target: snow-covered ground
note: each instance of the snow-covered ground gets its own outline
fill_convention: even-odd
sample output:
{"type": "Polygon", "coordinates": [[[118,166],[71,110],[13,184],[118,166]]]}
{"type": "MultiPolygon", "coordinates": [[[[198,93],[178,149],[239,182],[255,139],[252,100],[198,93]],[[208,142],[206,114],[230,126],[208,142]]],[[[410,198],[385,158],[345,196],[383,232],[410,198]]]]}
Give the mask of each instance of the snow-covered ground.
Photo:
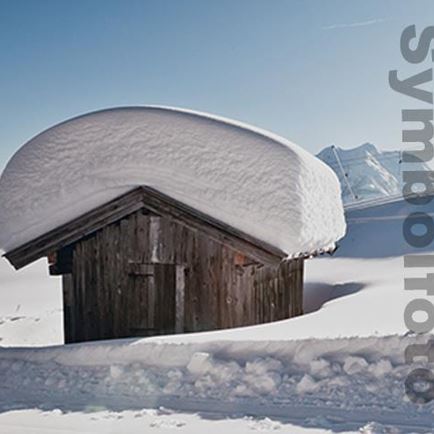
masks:
{"type": "Polygon", "coordinates": [[[0,352],[1,385],[0,406],[3,412],[24,409],[35,409],[52,412],[56,410],[66,413],[140,411],[144,408],[170,408],[179,411],[199,413],[215,419],[225,419],[232,416],[251,416],[287,422],[305,427],[330,428],[336,431],[357,429],[372,421],[386,425],[396,425],[406,432],[429,432],[433,421],[434,405],[416,406],[404,398],[403,384],[410,370],[420,364],[406,365],[404,358],[405,349],[409,344],[425,342],[424,337],[382,337],[296,340],[254,341],[239,341],[215,339],[210,335],[207,341],[184,343],[163,343],[159,341],[127,340],[34,349],[5,349],[0,352]]]}
{"type": "MultiPolygon", "coordinates": [[[[387,433],[434,432],[434,405],[415,406],[404,395],[404,383],[407,373],[418,365],[405,365],[403,352],[410,343],[425,342],[427,337],[404,336],[406,331],[403,319],[404,306],[415,296],[403,290],[403,254],[410,250],[400,240],[403,217],[412,209],[403,201],[348,212],[349,230],[334,257],[317,258],[307,262],[306,279],[305,316],[260,326],[205,333],[49,347],[61,340],[60,279],[48,277],[43,260],[17,273],[3,262],[0,269],[1,325],[0,376],[0,433],[90,432],[97,433],[120,432],[136,433],[149,432],[247,432],[317,433],[335,432],[387,433]],[[5,348],[15,346],[46,345],[41,348],[5,348]]],[[[432,212],[432,204],[425,211],[432,212]]]]}
{"type": "Polygon", "coordinates": [[[17,272],[13,268],[5,259],[0,258],[0,346],[30,346],[55,345],[63,343],[62,309],[61,277],[48,277],[48,268],[46,260],[41,260],[17,272]]]}
{"type": "MultiPolygon", "coordinates": [[[[234,434],[274,433],[279,434],[321,434],[332,433],[332,430],[301,427],[285,422],[268,418],[257,418],[250,416],[236,416],[219,419],[207,414],[173,412],[163,408],[157,410],[145,409],[137,411],[123,411],[117,412],[93,409],[87,412],[73,413],[63,413],[59,410],[45,412],[37,410],[17,411],[11,411],[1,416],[0,427],[0,432],[6,434],[66,434],[70,433],[91,434],[97,433],[118,434],[154,434],[194,434],[198,433],[215,434],[229,433],[234,434]]],[[[389,433],[384,426],[378,424],[370,423],[361,428],[360,433],[389,433]]]]}

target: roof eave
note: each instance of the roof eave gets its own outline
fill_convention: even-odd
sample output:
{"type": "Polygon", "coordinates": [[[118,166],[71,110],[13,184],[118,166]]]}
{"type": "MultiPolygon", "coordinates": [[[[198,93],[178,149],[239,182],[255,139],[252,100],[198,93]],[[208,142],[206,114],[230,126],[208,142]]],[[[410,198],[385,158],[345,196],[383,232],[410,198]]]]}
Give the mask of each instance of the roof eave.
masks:
{"type": "Polygon", "coordinates": [[[8,252],[3,255],[17,270],[37,260],[76,242],[81,239],[143,208],[160,215],[168,216],[179,223],[197,230],[202,231],[215,240],[228,245],[234,249],[246,254],[264,264],[277,264],[289,256],[280,249],[245,233],[214,218],[182,203],[150,187],[142,186],[135,188],[129,192],[55,229],[8,252]]]}

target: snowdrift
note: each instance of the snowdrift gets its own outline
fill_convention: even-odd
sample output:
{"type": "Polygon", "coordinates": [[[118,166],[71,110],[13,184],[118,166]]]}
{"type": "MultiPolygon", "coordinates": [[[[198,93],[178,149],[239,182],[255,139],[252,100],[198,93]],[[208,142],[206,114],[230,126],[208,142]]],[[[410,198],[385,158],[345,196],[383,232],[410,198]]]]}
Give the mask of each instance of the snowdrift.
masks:
{"type": "Polygon", "coordinates": [[[262,342],[242,342],[218,341],[199,344],[163,345],[145,340],[126,340],[36,349],[0,349],[0,410],[8,409],[12,399],[16,408],[38,408],[46,410],[60,409],[65,412],[87,411],[91,408],[107,408],[116,411],[165,407],[184,411],[205,412],[224,417],[235,414],[247,414],[260,416],[283,417],[298,424],[331,428],[335,432],[350,422],[357,427],[372,421],[401,426],[403,430],[390,430],[383,432],[432,432],[434,403],[416,407],[405,395],[403,388],[406,376],[412,369],[424,365],[417,363],[411,366],[405,362],[404,354],[408,345],[424,343],[423,336],[400,337],[392,336],[348,339],[262,342]]]}
{"type": "Polygon", "coordinates": [[[224,222],[283,250],[289,255],[316,251],[331,246],[346,233],[338,179],[333,171],[318,159],[291,142],[267,132],[247,125],[201,113],[164,107],[136,107],[111,109],[84,115],[54,126],[29,141],[12,157],[0,179],[0,248],[9,251],[140,185],[148,185],[224,222]]]}

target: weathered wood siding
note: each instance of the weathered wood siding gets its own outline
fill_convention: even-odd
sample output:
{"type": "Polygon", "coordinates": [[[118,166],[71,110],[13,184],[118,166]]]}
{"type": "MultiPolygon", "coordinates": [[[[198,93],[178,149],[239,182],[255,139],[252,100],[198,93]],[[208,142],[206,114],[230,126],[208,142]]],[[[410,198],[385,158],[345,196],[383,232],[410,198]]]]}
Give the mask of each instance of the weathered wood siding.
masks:
{"type": "Polygon", "coordinates": [[[169,217],[160,217],[142,209],[73,244],[71,273],[63,276],[65,315],[65,342],[74,342],[99,339],[209,330],[255,324],[287,318],[302,313],[303,259],[287,261],[275,266],[263,265],[219,242],[210,239],[206,234],[175,222],[169,217]]]}

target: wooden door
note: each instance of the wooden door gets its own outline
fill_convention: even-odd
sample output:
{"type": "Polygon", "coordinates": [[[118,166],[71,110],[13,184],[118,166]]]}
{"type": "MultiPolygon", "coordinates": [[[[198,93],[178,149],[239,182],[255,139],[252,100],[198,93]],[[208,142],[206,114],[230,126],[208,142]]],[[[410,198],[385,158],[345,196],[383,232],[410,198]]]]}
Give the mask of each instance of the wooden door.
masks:
{"type": "Polygon", "coordinates": [[[177,328],[177,316],[176,312],[177,296],[177,267],[173,264],[163,264],[159,263],[147,264],[142,264],[132,263],[130,266],[128,290],[125,295],[128,299],[129,309],[125,310],[130,318],[124,318],[129,325],[129,336],[150,336],[175,333],[177,328]]]}

